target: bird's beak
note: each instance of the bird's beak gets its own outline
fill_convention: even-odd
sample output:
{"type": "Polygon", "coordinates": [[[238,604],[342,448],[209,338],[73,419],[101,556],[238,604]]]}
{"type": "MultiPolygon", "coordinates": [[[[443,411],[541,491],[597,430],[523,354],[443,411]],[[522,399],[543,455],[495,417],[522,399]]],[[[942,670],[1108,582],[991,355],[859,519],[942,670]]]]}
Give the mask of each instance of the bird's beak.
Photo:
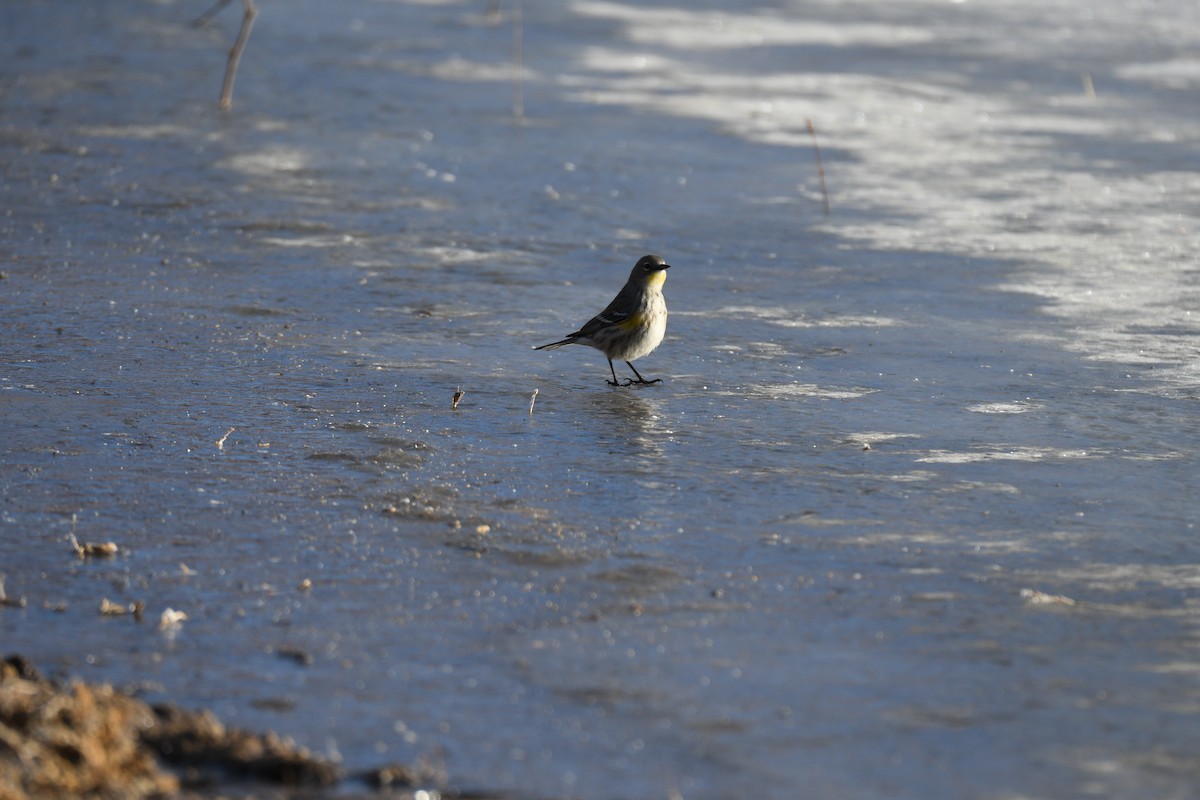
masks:
{"type": "Polygon", "coordinates": [[[667,264],[663,264],[658,267],[658,269],[663,270],[669,269],[671,265],[667,264]]]}

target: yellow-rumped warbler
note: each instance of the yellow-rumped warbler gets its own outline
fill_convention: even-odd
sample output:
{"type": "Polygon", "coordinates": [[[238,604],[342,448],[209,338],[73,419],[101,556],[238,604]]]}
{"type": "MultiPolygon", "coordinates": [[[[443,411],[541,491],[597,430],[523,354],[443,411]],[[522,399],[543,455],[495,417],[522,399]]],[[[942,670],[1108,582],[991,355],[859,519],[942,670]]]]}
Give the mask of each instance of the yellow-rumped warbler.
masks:
{"type": "Polygon", "coordinates": [[[624,385],[657,383],[662,379],[645,380],[630,362],[650,353],[658,347],[664,337],[668,313],[662,289],[669,266],[660,256],[646,254],[636,263],[625,285],[608,306],[579,329],[562,340],[533,348],[537,350],[553,349],[570,344],[588,345],[602,351],[608,360],[613,379],[609,384],[615,386],[619,385],[613,366],[613,359],[624,360],[638,379],[628,379],[624,385]]]}

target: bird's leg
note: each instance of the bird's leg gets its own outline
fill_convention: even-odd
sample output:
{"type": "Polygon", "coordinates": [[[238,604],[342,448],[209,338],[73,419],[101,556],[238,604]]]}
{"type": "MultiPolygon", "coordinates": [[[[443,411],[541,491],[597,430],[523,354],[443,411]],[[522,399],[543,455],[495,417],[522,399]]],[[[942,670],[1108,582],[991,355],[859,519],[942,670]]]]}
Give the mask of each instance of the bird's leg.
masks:
{"type": "Polygon", "coordinates": [[[662,382],[662,379],[645,380],[629,361],[626,361],[627,364],[637,377],[636,381],[631,380],[625,385],[631,385],[635,383],[642,385],[646,385],[655,383],[662,382]]]}
{"type": "Polygon", "coordinates": [[[606,381],[609,385],[614,386],[618,386],[620,385],[615,374],[615,370],[611,359],[607,359],[612,373],[613,379],[612,381],[606,381]]]}

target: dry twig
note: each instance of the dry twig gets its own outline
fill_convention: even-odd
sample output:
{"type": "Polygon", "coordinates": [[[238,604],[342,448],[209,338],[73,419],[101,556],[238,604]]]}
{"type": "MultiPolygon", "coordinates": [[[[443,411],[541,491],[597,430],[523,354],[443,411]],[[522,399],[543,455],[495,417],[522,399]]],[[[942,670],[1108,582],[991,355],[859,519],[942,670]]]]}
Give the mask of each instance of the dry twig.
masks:
{"type": "Polygon", "coordinates": [[[825,179],[820,148],[817,138],[815,127],[811,119],[806,119],[806,123],[807,129],[813,141],[814,153],[822,199],[822,205],[825,216],[830,215],[830,208],[825,183],[825,179]]]}
{"type": "MultiPolygon", "coordinates": [[[[254,0],[243,0],[243,17],[239,32],[228,58],[219,104],[221,111],[230,111],[232,104],[232,97],[236,75],[240,60],[249,38],[257,12],[254,0]]],[[[200,27],[207,25],[216,14],[231,2],[231,0],[217,0],[212,7],[194,21],[193,26],[200,27]]]]}

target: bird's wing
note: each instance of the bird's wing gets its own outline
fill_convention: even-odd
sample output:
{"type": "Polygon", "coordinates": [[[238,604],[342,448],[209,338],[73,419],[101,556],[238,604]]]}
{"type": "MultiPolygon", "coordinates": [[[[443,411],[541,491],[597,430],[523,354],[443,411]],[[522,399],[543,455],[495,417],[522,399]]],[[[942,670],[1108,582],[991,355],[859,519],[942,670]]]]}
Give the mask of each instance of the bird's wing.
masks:
{"type": "Polygon", "coordinates": [[[628,311],[605,311],[597,315],[590,320],[578,331],[570,335],[573,338],[589,338],[598,331],[629,319],[633,314],[628,311]]]}
{"type": "Polygon", "coordinates": [[[571,338],[580,337],[590,337],[599,330],[625,321],[636,315],[638,311],[638,305],[630,295],[635,295],[636,291],[626,286],[605,309],[591,319],[576,332],[571,334],[571,338]]]}

